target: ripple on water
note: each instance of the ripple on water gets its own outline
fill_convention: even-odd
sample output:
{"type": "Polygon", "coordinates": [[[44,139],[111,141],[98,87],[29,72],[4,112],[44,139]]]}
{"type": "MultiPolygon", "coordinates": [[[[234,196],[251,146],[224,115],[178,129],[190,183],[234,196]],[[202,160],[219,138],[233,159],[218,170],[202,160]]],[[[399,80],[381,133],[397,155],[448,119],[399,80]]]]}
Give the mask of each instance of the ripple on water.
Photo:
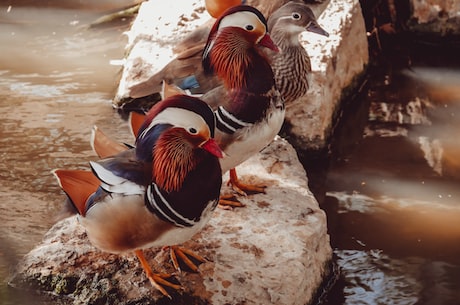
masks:
{"type": "Polygon", "coordinates": [[[334,252],[337,257],[337,263],[340,269],[341,279],[345,285],[344,292],[345,304],[376,305],[374,304],[397,305],[430,304],[457,304],[460,297],[460,291],[449,286],[460,273],[460,266],[442,262],[429,260],[418,257],[393,258],[387,255],[381,250],[372,249],[364,251],[356,250],[335,250],[334,252]]]}

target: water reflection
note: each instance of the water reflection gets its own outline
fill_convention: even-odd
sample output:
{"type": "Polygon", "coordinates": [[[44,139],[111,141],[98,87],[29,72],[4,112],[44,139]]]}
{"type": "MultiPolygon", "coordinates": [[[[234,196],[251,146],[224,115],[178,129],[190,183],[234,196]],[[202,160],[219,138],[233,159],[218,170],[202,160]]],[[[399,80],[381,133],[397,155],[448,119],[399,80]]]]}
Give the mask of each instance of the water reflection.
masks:
{"type": "Polygon", "coordinates": [[[349,137],[356,133],[358,119],[351,114],[350,125],[344,125],[340,131],[336,146],[339,153],[333,161],[326,177],[326,198],[322,204],[327,213],[329,230],[340,270],[340,277],[326,304],[436,304],[455,305],[460,299],[460,211],[460,125],[460,70],[452,68],[413,67],[402,71],[391,71],[374,77],[363,103],[369,105],[368,117],[357,140],[349,137]],[[353,146],[348,143],[360,143],[353,146]]]}
{"type": "Polygon", "coordinates": [[[350,284],[344,290],[345,300],[344,304],[395,304],[394,300],[400,300],[397,304],[416,304],[421,288],[417,278],[417,269],[413,267],[418,263],[416,259],[410,263],[406,261],[392,259],[386,255],[380,250],[360,251],[354,250],[345,250],[343,251],[336,251],[339,266],[341,266],[345,281],[350,284]],[[403,269],[405,273],[400,273],[403,269]]]}
{"type": "MultiPolygon", "coordinates": [[[[122,141],[131,141],[128,126],[112,108],[111,102],[120,67],[110,65],[110,60],[122,58],[126,39],[122,33],[127,27],[129,19],[101,29],[92,30],[85,26],[105,12],[92,10],[57,9],[44,6],[34,8],[16,5],[37,1],[10,1],[11,7],[0,4],[0,110],[2,116],[0,123],[0,141],[1,149],[0,178],[2,182],[0,188],[0,304],[37,304],[36,298],[33,302],[19,298],[6,287],[4,280],[17,260],[39,242],[45,233],[54,222],[64,198],[50,171],[57,167],[86,168],[88,161],[96,158],[89,145],[91,127],[95,124],[112,136],[122,141]]],[[[104,7],[112,10],[121,3],[100,1],[98,9],[104,7]]],[[[60,7],[70,7],[80,1],[62,1],[60,7]]]]}
{"type": "Polygon", "coordinates": [[[10,88],[13,94],[21,94],[26,97],[41,96],[56,97],[60,94],[98,91],[103,92],[112,89],[117,73],[108,73],[104,76],[95,68],[108,63],[115,51],[119,53],[121,44],[125,39],[121,36],[123,27],[116,31],[112,29],[93,31],[87,29],[87,25],[98,17],[100,13],[90,11],[86,12],[64,9],[16,7],[7,12],[7,8],[0,6],[0,24],[2,28],[0,32],[1,49],[0,68],[3,78],[8,71],[14,71],[9,76],[15,80],[10,83],[1,84],[10,88]]]}
{"type": "Polygon", "coordinates": [[[427,260],[419,257],[409,257],[401,259],[392,258],[380,250],[373,250],[364,251],[350,250],[336,251],[338,265],[341,267],[343,276],[347,284],[344,290],[344,304],[396,304],[400,305],[419,304],[457,304],[460,297],[460,292],[451,289],[447,283],[451,282],[457,278],[460,273],[460,266],[443,262],[427,260]],[[426,280],[427,276],[430,280],[426,280]]]}
{"type": "Polygon", "coordinates": [[[433,128],[430,128],[428,135],[431,139],[439,140],[435,144],[433,149],[438,152],[440,156],[441,170],[440,174],[447,177],[460,178],[460,122],[458,118],[460,117],[460,71],[452,69],[437,69],[422,67],[414,69],[413,73],[405,72],[411,77],[423,83],[427,91],[429,97],[435,107],[432,108],[430,112],[433,122],[433,128]]]}

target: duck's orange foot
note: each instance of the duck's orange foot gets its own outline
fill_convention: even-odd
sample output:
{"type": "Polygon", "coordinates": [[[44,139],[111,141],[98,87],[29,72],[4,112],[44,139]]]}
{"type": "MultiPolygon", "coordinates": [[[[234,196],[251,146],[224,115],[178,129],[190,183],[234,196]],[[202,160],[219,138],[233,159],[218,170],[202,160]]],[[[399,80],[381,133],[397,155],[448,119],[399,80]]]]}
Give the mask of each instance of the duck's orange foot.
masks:
{"type": "Polygon", "coordinates": [[[241,195],[246,196],[247,193],[265,193],[265,190],[266,186],[264,185],[251,185],[243,183],[239,180],[236,171],[234,168],[229,171],[230,178],[227,185],[231,185],[234,190],[241,195]]]}
{"type": "Polygon", "coordinates": [[[170,295],[166,290],[165,287],[169,287],[180,291],[182,287],[179,285],[171,282],[167,280],[173,276],[169,274],[154,273],[151,269],[144,255],[142,250],[136,250],[135,252],[147,277],[151,283],[153,287],[154,287],[158,290],[165,296],[171,299],[173,298],[170,295]]]}
{"type": "Polygon", "coordinates": [[[175,269],[181,272],[181,268],[179,262],[179,260],[183,262],[190,270],[194,272],[198,272],[198,268],[197,264],[207,262],[207,260],[201,256],[190,250],[182,247],[176,246],[169,246],[171,260],[175,269]],[[199,263],[195,263],[195,261],[199,263]]]}
{"type": "Polygon", "coordinates": [[[221,195],[219,199],[219,202],[218,207],[225,210],[231,210],[234,208],[241,207],[245,207],[245,204],[237,200],[237,199],[234,195],[230,194],[225,194],[227,195],[221,195]]]}
{"type": "MultiPolygon", "coordinates": [[[[227,184],[231,186],[233,190],[242,196],[247,196],[248,193],[252,194],[259,193],[265,193],[266,185],[251,185],[242,183],[238,178],[237,174],[234,168],[229,171],[230,178],[227,184]]],[[[238,201],[236,197],[232,195],[221,195],[219,201],[219,206],[220,208],[229,210],[235,207],[244,207],[245,205],[239,201],[238,201]]]]}

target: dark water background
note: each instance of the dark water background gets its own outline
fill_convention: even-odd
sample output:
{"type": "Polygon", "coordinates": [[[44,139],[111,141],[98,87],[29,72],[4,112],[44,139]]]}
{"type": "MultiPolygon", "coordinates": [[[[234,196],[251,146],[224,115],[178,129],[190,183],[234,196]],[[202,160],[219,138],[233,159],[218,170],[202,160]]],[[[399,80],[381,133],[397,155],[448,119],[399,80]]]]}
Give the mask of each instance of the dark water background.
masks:
{"type": "MultiPolygon", "coordinates": [[[[324,180],[316,181],[315,170],[309,171],[311,181],[321,184],[317,196],[327,213],[337,272],[336,284],[322,297],[322,304],[417,304],[421,305],[460,304],[460,189],[459,185],[460,173],[460,63],[455,51],[442,52],[435,46],[418,45],[414,48],[401,44],[402,48],[379,54],[379,65],[371,68],[367,83],[353,101],[349,103],[333,142],[331,159],[322,167],[324,180]]],[[[120,68],[109,63],[123,57],[126,40],[122,32],[128,28],[128,20],[88,30],[87,25],[113,8],[124,6],[127,2],[82,1],[47,1],[44,7],[29,7],[30,1],[10,1],[0,3],[0,134],[1,148],[0,179],[0,304],[37,304],[37,298],[20,297],[4,282],[16,261],[36,245],[54,222],[63,197],[50,172],[55,167],[86,168],[88,160],[96,159],[89,145],[91,127],[95,124],[115,138],[129,142],[131,138],[126,123],[111,105],[120,68]]]]}
{"type": "Polygon", "coordinates": [[[454,41],[438,42],[404,34],[393,36],[382,51],[370,44],[374,62],[370,65],[367,80],[362,89],[346,107],[331,146],[331,158],[325,163],[329,166],[318,192],[321,204],[328,216],[328,225],[335,256],[337,280],[320,304],[388,304],[451,305],[460,304],[460,72],[460,49],[454,41]]]}

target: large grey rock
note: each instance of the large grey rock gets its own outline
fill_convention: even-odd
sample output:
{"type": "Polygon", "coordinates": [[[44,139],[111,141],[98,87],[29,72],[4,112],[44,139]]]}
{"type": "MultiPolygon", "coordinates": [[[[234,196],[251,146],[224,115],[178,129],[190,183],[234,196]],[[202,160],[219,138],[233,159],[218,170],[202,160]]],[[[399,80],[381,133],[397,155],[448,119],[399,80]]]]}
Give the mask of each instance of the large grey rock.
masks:
{"type": "MultiPolygon", "coordinates": [[[[238,167],[240,176],[247,180],[262,179],[268,186],[266,194],[257,194],[240,199],[248,206],[231,211],[216,210],[209,224],[185,246],[206,257],[210,261],[200,265],[199,273],[182,272],[176,276],[184,288],[183,294],[174,294],[171,301],[154,289],[146,278],[134,254],[117,255],[100,252],[88,242],[84,228],[79,225],[76,216],[61,221],[51,228],[41,243],[23,258],[9,284],[21,289],[30,289],[53,294],[55,301],[68,304],[261,304],[305,305],[309,303],[327,272],[332,253],[327,232],[326,217],[308,188],[306,174],[298,160],[294,148],[283,139],[278,138],[262,152],[238,167]]],[[[158,272],[173,272],[167,252],[159,248],[145,251],[150,264],[158,272]]]]}

